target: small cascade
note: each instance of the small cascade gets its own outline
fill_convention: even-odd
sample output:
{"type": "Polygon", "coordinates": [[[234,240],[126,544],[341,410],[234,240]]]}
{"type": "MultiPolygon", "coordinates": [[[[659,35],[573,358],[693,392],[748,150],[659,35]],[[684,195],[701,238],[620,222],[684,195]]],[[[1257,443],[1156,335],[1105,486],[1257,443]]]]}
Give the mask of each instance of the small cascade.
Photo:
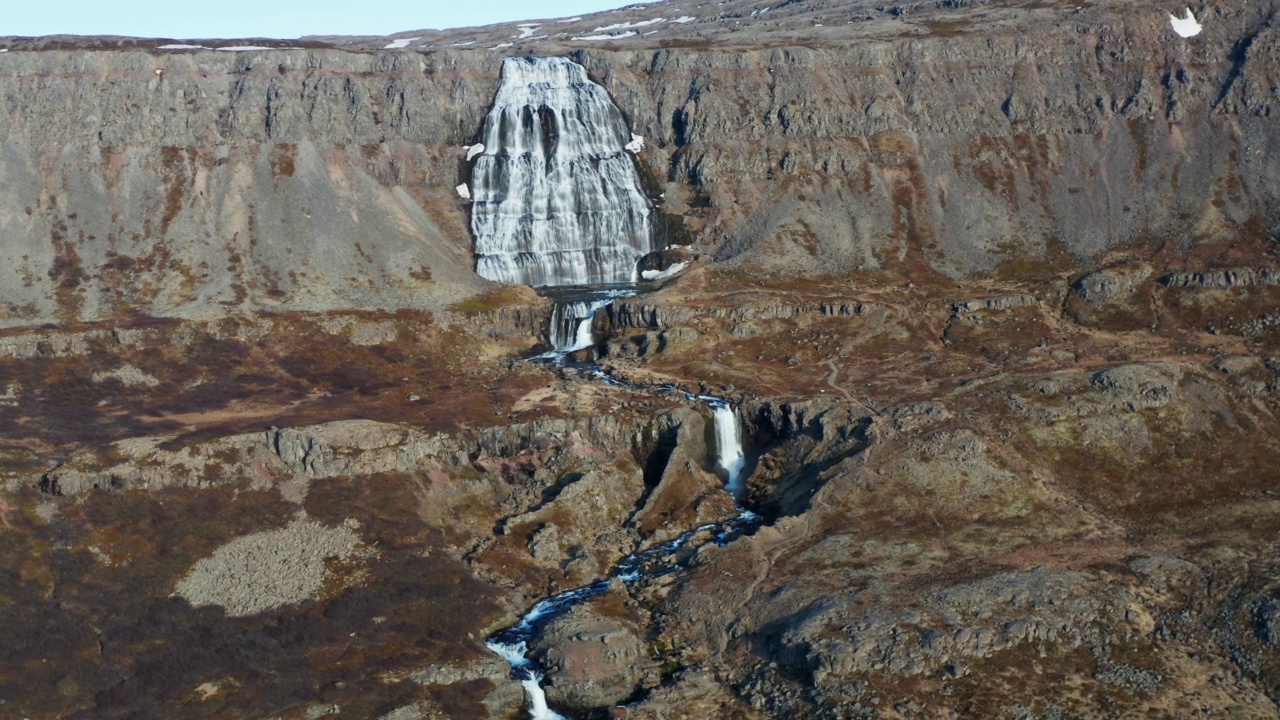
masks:
{"type": "Polygon", "coordinates": [[[595,300],[558,303],[553,305],[548,333],[548,338],[555,352],[566,353],[589,347],[594,344],[592,329],[595,311],[610,304],[611,300],[595,300]]]}
{"type": "Polygon", "coordinates": [[[507,645],[491,640],[485,645],[504,658],[512,667],[528,697],[528,707],[531,720],[567,720],[566,718],[550,709],[546,700],[545,692],[541,686],[543,675],[525,655],[527,651],[525,642],[521,641],[513,645],[507,645]]]}
{"type": "Polygon", "coordinates": [[[559,57],[504,58],[499,91],[483,128],[482,148],[472,170],[472,220],[478,275],[497,281],[539,286],[634,283],[637,279],[637,262],[653,249],[652,205],[644,193],[638,172],[625,147],[632,137],[624,118],[603,88],[590,81],[583,66],[559,57]]]}
{"type": "Polygon", "coordinates": [[[726,488],[740,505],[746,490],[742,473],[746,461],[743,450],[740,423],[736,410],[728,402],[718,401],[710,403],[713,411],[718,466],[725,476],[726,488]]]}
{"type": "Polygon", "coordinates": [[[511,666],[513,676],[520,681],[528,697],[528,709],[531,720],[569,720],[548,707],[542,684],[544,676],[539,664],[527,655],[529,642],[535,638],[546,622],[581,602],[607,591],[613,581],[630,584],[676,572],[685,567],[682,551],[708,541],[723,546],[760,525],[761,517],[741,504],[746,490],[743,475],[745,462],[739,418],[735,408],[724,398],[688,393],[672,385],[644,386],[621,381],[596,368],[594,376],[610,385],[661,392],[678,392],[691,401],[706,403],[712,410],[716,437],[716,465],[725,475],[726,487],[732,494],[739,511],[737,518],[722,523],[699,526],[664,544],[627,556],[616,563],[606,579],[543,599],[531,608],[516,624],[491,636],[486,642],[488,648],[505,659],[511,666]]]}

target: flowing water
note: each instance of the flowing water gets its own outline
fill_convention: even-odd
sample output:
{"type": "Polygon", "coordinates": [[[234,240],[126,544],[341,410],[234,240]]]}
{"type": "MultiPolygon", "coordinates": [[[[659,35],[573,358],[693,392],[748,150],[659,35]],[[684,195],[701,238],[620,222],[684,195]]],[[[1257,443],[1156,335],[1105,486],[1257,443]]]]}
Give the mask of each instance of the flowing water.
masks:
{"type": "MultiPolygon", "coordinates": [[[[623,117],[604,89],[589,80],[583,67],[564,58],[504,58],[500,87],[483,129],[482,143],[469,147],[467,159],[474,159],[470,192],[478,274],[496,281],[543,287],[613,285],[611,289],[577,287],[554,304],[547,338],[554,349],[532,360],[562,363],[568,354],[594,345],[593,322],[596,312],[617,297],[636,294],[638,260],[653,250],[653,209],[628,149],[640,149],[623,117]]],[[[526,652],[547,621],[586,599],[606,591],[613,582],[631,583],[677,571],[696,546],[712,542],[724,544],[758,524],[759,517],[739,505],[739,516],[727,522],[695,528],[665,544],[630,555],[617,563],[603,580],[541,600],[514,625],[489,637],[487,646],[508,661],[526,692],[532,720],[564,720],[549,708],[542,685],[544,671],[526,652]]],[[[712,409],[716,432],[716,464],[736,502],[742,501],[744,457],[737,415],[731,404],[721,398],[693,395],[674,388],[630,385],[597,370],[596,377],[608,383],[656,393],[673,390],[712,409]]],[[[670,273],[647,273],[656,280],[670,273]]]]}
{"type": "Polygon", "coordinates": [[[604,89],[589,80],[583,67],[562,57],[505,58],[498,93],[483,128],[483,151],[476,157],[472,172],[472,224],[479,275],[496,281],[541,286],[630,283],[637,281],[637,261],[653,249],[652,205],[644,193],[635,163],[624,147],[632,139],[624,118],[604,89]]]}
{"type": "Polygon", "coordinates": [[[726,487],[733,496],[736,502],[741,503],[745,490],[744,479],[741,474],[745,464],[745,457],[742,445],[740,423],[735,409],[726,402],[712,404],[717,450],[717,464],[726,478],[726,487]]]}
{"type": "Polygon", "coordinates": [[[595,311],[609,305],[611,300],[592,300],[590,301],[577,301],[554,304],[548,331],[548,338],[555,352],[566,353],[589,347],[594,344],[592,329],[595,311]]]}
{"type": "Polygon", "coordinates": [[[606,591],[614,579],[627,584],[679,571],[682,566],[682,550],[693,547],[695,541],[713,542],[723,545],[759,524],[760,516],[743,507],[745,456],[741,440],[740,422],[736,411],[728,401],[714,396],[690,394],[672,386],[649,387],[623,382],[598,369],[593,376],[609,384],[630,389],[680,393],[688,400],[704,403],[712,409],[716,438],[715,464],[720,470],[739,510],[738,517],[724,523],[699,526],[660,546],[629,555],[615,564],[608,577],[586,586],[563,592],[540,601],[527,612],[516,625],[496,633],[487,640],[487,646],[508,661],[516,678],[522,683],[528,697],[528,709],[532,720],[566,720],[549,708],[541,684],[545,676],[538,664],[527,655],[528,643],[533,640],[546,622],[581,602],[606,591]]]}

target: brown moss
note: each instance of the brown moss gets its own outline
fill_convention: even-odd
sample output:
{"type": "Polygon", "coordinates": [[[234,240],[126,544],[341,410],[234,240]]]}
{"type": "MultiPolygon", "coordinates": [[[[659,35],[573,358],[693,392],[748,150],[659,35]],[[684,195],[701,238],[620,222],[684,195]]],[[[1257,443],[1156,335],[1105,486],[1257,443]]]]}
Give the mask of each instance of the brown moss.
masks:
{"type": "MultiPolygon", "coordinates": [[[[162,175],[165,191],[165,198],[160,227],[161,235],[167,235],[171,224],[182,210],[188,183],[194,182],[194,174],[190,164],[196,159],[196,150],[191,148],[164,147],[161,153],[164,171],[162,175]]],[[[146,234],[150,236],[149,229],[146,234]]]]}
{"type": "Polygon", "coordinates": [[[506,286],[493,290],[461,300],[450,305],[450,310],[467,315],[475,315],[500,309],[506,307],[524,303],[527,299],[525,294],[518,288],[511,286],[506,286]]]}
{"type": "Polygon", "coordinates": [[[295,170],[295,164],[297,149],[296,144],[277,144],[272,146],[268,158],[272,173],[273,182],[277,184],[283,178],[293,177],[295,170]]]}

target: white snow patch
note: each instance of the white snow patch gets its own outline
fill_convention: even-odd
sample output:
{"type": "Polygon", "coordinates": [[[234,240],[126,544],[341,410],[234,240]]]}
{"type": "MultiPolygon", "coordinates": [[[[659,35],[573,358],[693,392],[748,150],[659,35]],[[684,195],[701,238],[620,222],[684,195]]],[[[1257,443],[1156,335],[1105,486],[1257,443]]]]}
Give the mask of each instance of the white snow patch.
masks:
{"type": "Polygon", "coordinates": [[[217,48],[215,49],[222,51],[238,52],[251,51],[261,51],[281,49],[297,49],[295,48],[277,48],[262,46],[227,46],[217,48]]]}
{"type": "Polygon", "coordinates": [[[648,20],[632,22],[624,22],[595,28],[592,32],[605,32],[609,31],[643,27],[660,23],[665,22],[665,18],[660,17],[648,20]]]}
{"type": "Polygon", "coordinates": [[[0,53],[5,53],[9,51],[9,49],[7,48],[0,48],[0,53]]]}
{"type": "Polygon", "coordinates": [[[670,21],[670,22],[683,24],[691,22],[696,20],[697,18],[693,16],[681,16],[683,17],[676,18],[670,21]]]}
{"type": "Polygon", "coordinates": [[[1190,8],[1186,8],[1184,18],[1178,18],[1170,14],[1170,20],[1174,31],[1180,36],[1184,38],[1192,37],[1199,34],[1203,29],[1202,25],[1198,23],[1190,8]]]}
{"type": "Polygon", "coordinates": [[[524,39],[531,38],[540,26],[539,24],[521,24],[516,26],[520,31],[520,35],[516,36],[519,39],[524,39]]]}
{"type": "Polygon", "coordinates": [[[499,49],[511,47],[515,44],[508,42],[504,43],[501,43],[492,47],[491,49],[499,49]]]}
{"type": "Polygon", "coordinates": [[[665,270],[660,271],[656,270],[646,270],[641,272],[642,279],[647,280],[658,280],[673,276],[681,272],[689,265],[689,261],[683,261],[672,265],[665,270]]]}
{"type": "Polygon", "coordinates": [[[485,150],[485,145],[482,143],[478,143],[470,146],[464,146],[464,148],[467,152],[466,157],[466,161],[469,162],[477,155],[482,154],[485,150]]]}
{"type": "Polygon", "coordinates": [[[420,37],[412,37],[410,38],[404,38],[395,40],[382,48],[387,50],[399,49],[403,49],[409,46],[410,43],[420,39],[420,37]]]}
{"type": "Polygon", "coordinates": [[[633,133],[631,136],[631,141],[624,146],[624,149],[634,154],[637,154],[643,151],[645,146],[645,141],[643,137],[633,133]]]}
{"type": "Polygon", "coordinates": [[[638,31],[633,31],[635,30],[615,35],[609,34],[592,35],[584,36],[579,36],[572,38],[575,41],[615,40],[639,35],[638,31]]]}
{"type": "Polygon", "coordinates": [[[559,20],[558,22],[565,23],[579,21],[583,18],[580,16],[574,16],[576,17],[567,18],[559,20]]]}
{"type": "Polygon", "coordinates": [[[445,46],[448,47],[460,47],[472,45],[476,42],[473,40],[468,41],[456,43],[445,46]]]}
{"type": "MultiPolygon", "coordinates": [[[[156,49],[165,50],[185,50],[212,49],[206,46],[186,44],[168,44],[164,45],[158,46],[156,49]]],[[[0,52],[4,52],[1,49],[0,52]]]]}
{"type": "Polygon", "coordinates": [[[463,184],[458,185],[455,189],[460,198],[464,200],[471,200],[471,194],[469,188],[464,182],[463,184]]]}

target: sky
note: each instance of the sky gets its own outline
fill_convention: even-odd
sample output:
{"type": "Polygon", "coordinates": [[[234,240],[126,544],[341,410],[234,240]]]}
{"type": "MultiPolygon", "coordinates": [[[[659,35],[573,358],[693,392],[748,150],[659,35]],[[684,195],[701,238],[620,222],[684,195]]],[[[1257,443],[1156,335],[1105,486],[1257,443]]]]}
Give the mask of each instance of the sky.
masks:
{"type": "Polygon", "coordinates": [[[635,1],[622,0],[302,0],[14,0],[0,14],[0,36],[27,36],[56,34],[109,35],[174,38],[225,38],[246,37],[295,38],[306,35],[386,35],[408,30],[459,27],[517,20],[565,17],[621,7],[635,1]]]}

